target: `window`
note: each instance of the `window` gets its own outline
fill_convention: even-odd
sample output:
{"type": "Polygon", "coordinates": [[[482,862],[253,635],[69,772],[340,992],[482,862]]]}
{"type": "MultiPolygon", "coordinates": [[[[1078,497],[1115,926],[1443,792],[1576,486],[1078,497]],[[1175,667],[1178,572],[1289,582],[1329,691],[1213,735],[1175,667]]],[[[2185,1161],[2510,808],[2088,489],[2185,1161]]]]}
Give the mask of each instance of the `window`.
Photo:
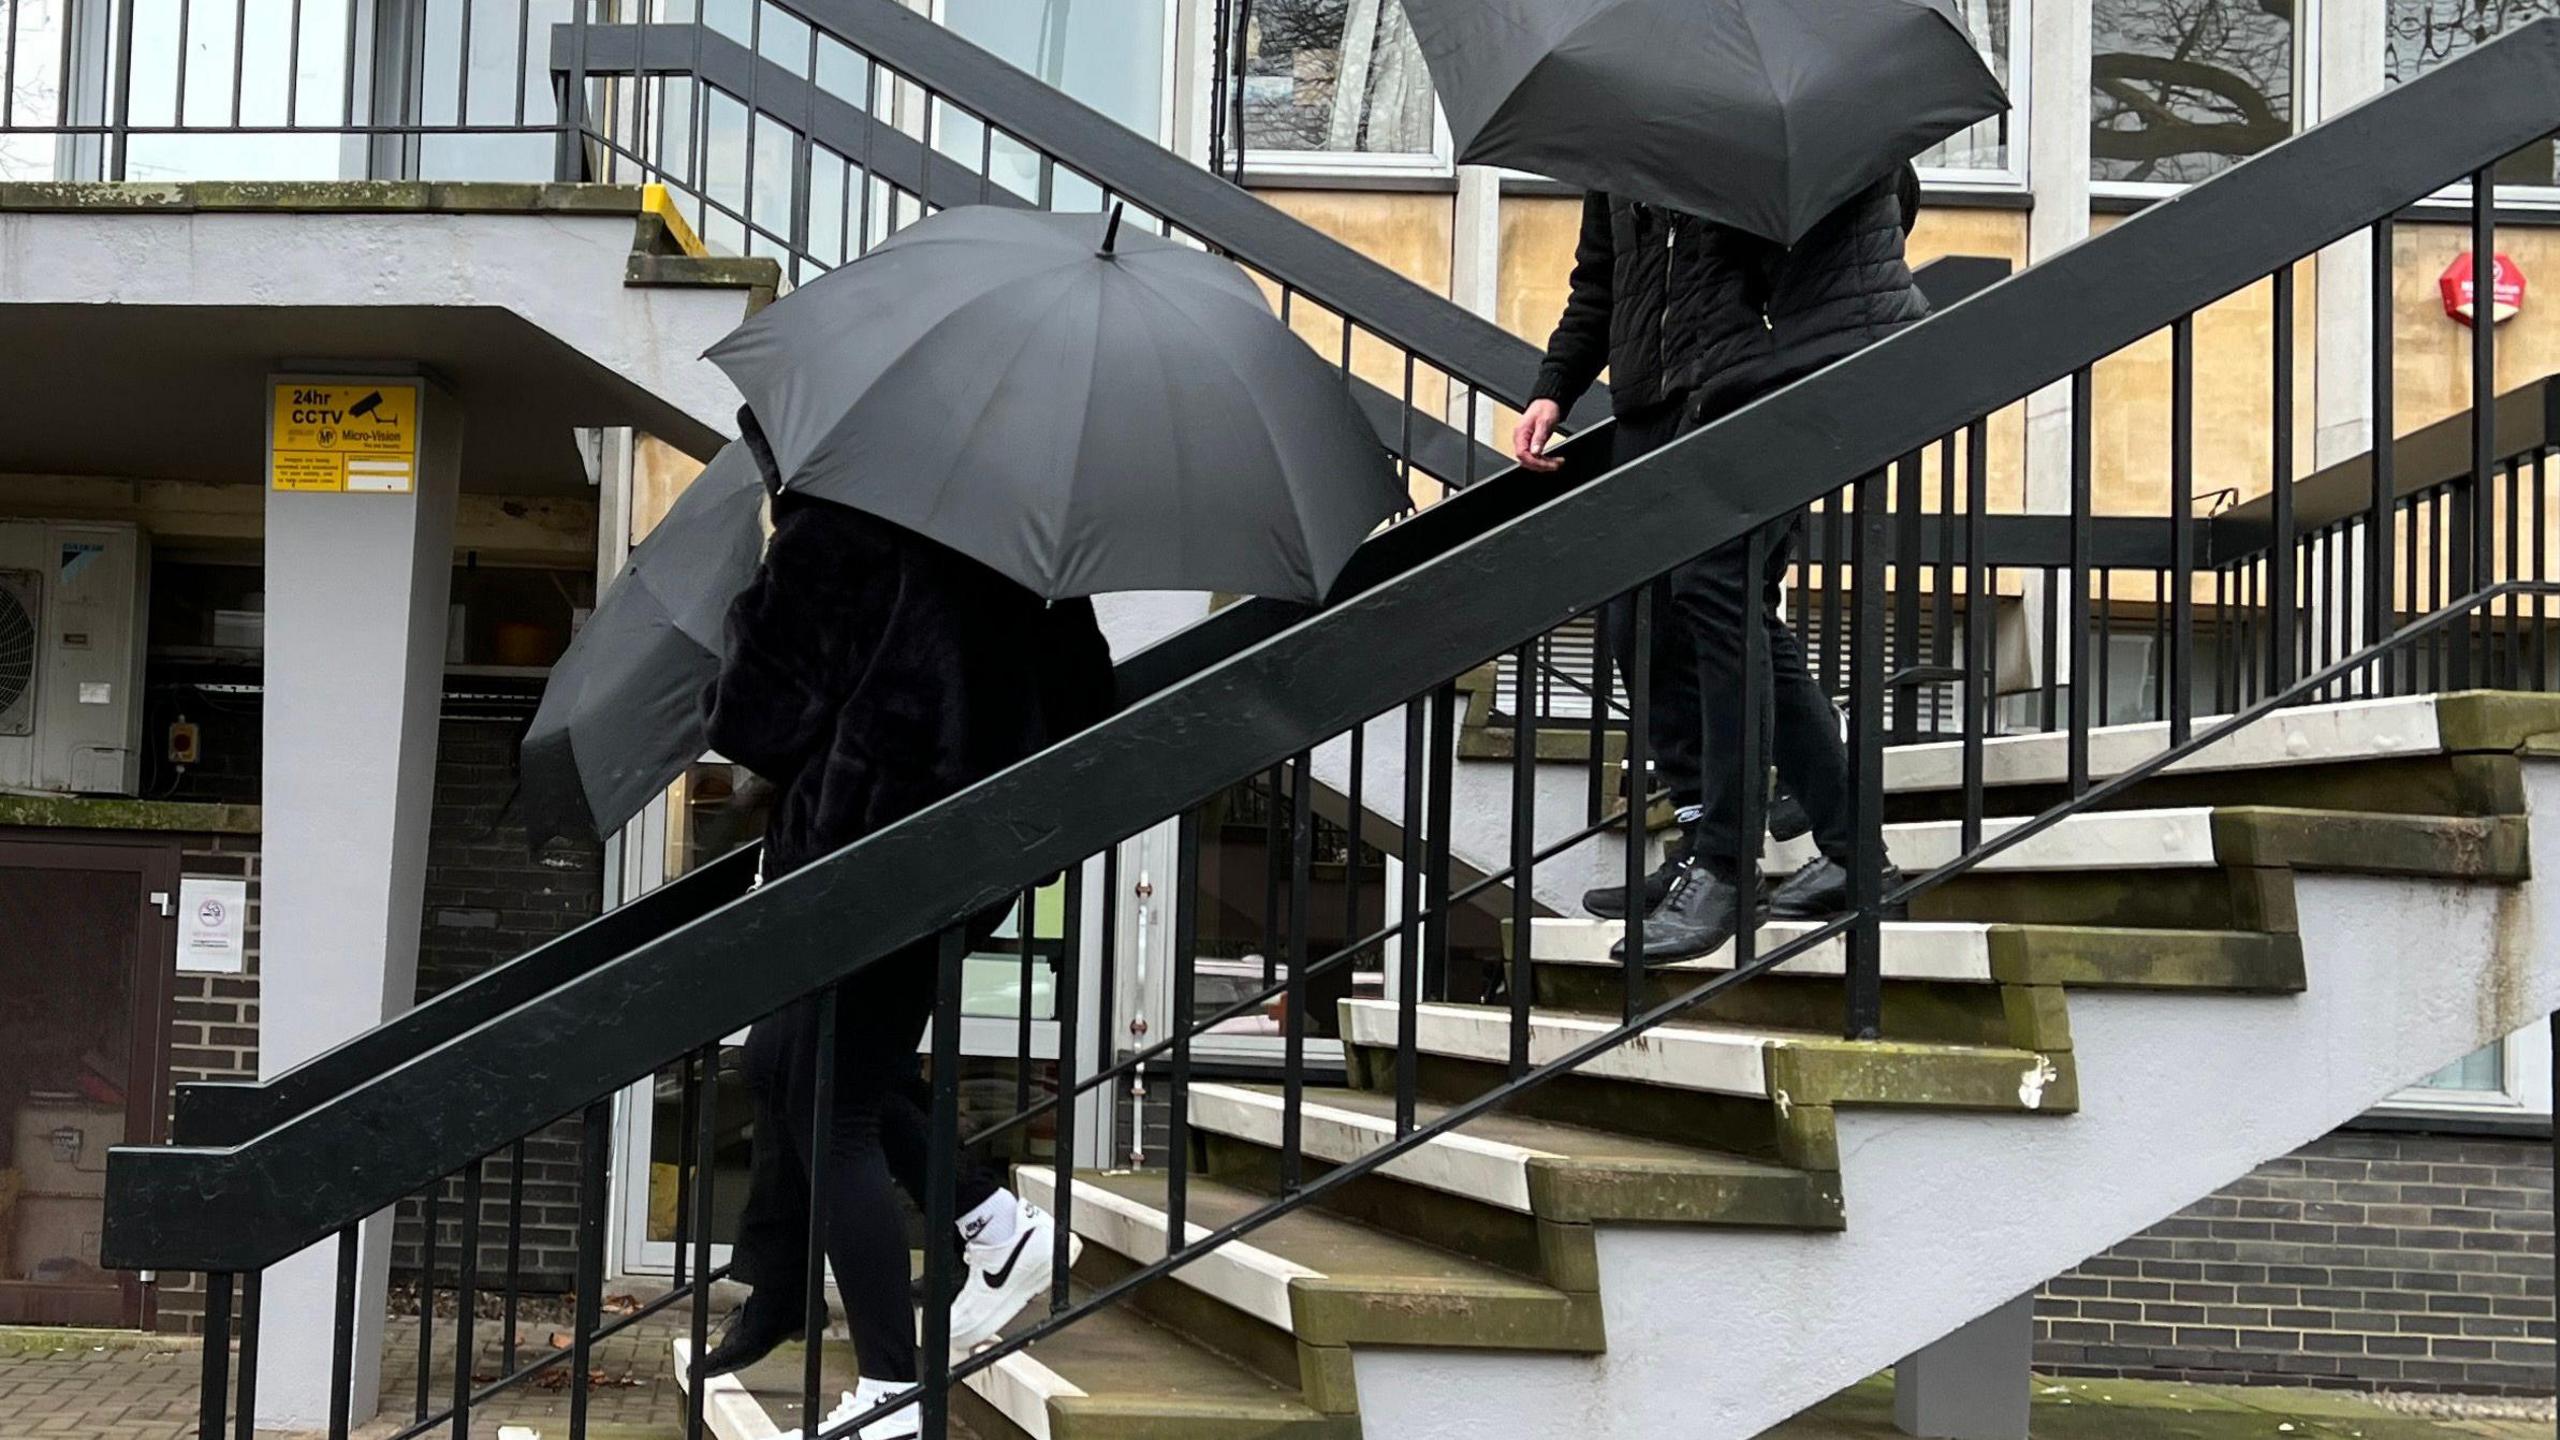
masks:
{"type": "Polygon", "coordinates": [[[940,0],[940,19],[955,32],[1153,141],[1163,139],[1169,25],[1167,0],[940,0]]]}
{"type": "MultiPolygon", "coordinates": [[[[2387,39],[2387,76],[2392,84],[2413,79],[2527,23],[2560,15],[2560,0],[2390,0],[2387,39]]],[[[2560,136],[2527,147],[2496,167],[2499,186],[2560,187],[2560,136]]]]}
{"type": "MultiPolygon", "coordinates": [[[[1982,122],[1946,140],[1915,159],[1920,170],[1956,181],[2023,178],[2015,137],[2025,134],[2023,106],[2014,106],[2010,112],[1982,122]]],[[[2028,7],[2013,0],[1954,0],[1965,27],[1994,74],[2016,101],[2022,97],[2022,73],[2013,64],[2013,56],[2024,53],[2022,30],[2028,7]]]]}
{"type": "Polygon", "coordinates": [[[1353,159],[1363,163],[1437,161],[1440,153],[1436,104],[1427,67],[1399,0],[1260,0],[1251,7],[1242,90],[1244,139],[1249,161],[1275,157],[1353,159]]]}
{"type": "Polygon", "coordinates": [[[2095,182],[2184,184],[2202,180],[2289,137],[2294,123],[2295,29],[2288,0],[2097,0],[2094,7],[2092,177],[2095,182]]]}

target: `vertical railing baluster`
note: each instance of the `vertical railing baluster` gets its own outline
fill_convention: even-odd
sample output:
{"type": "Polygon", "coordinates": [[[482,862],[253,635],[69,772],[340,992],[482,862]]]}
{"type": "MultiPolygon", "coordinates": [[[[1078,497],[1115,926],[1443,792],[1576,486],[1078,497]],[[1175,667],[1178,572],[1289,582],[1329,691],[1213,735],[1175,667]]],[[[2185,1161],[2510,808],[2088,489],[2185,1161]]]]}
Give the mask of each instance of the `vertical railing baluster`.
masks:
{"type": "Polygon", "coordinates": [[[2075,799],[2088,789],[2092,678],[2092,652],[2089,619],[2089,574],[2093,527],[2093,441],[2094,371],[2084,366],[2071,377],[2072,420],[2067,588],[2064,600],[2069,637],[2067,774],[2069,792],[2075,799]]]}
{"type": "Polygon", "coordinates": [[[1282,810],[1286,767],[1274,765],[1265,773],[1266,803],[1264,819],[1264,899],[1262,935],[1262,984],[1267,987],[1279,981],[1278,967],[1282,946],[1283,896],[1287,873],[1286,833],[1282,810]]]}
{"type": "Polygon", "coordinates": [[[1428,768],[1428,725],[1426,700],[1416,696],[1405,704],[1397,956],[1397,1021],[1393,1074],[1398,1138],[1413,1131],[1418,1080],[1417,1012],[1421,982],[1423,875],[1427,862],[1425,811],[1428,768]]]}
{"type": "Polygon", "coordinates": [[[233,1317],[234,1275],[228,1272],[208,1272],[205,1277],[205,1309],[201,1356],[199,1434],[202,1440],[225,1440],[228,1427],[230,1336],[233,1317]]]}
{"type": "Polygon", "coordinates": [[[1366,830],[1365,799],[1366,730],[1369,721],[1365,718],[1350,731],[1348,747],[1349,772],[1345,806],[1343,939],[1346,945],[1362,935],[1361,915],[1363,838],[1366,830]]]}
{"type": "Polygon", "coordinates": [[[689,1053],[680,1063],[680,1104],[677,1173],[680,1178],[677,1188],[673,1238],[674,1248],[674,1285],[680,1289],[688,1283],[690,1272],[690,1238],[693,1222],[692,1187],[681,1179],[692,1174],[696,1165],[697,1106],[700,1094],[694,1069],[697,1059],[689,1053]]]}
{"type": "MultiPolygon", "coordinates": [[[[1736,791],[1734,849],[1727,859],[1738,894],[1738,921],[1732,946],[1734,967],[1749,966],[1756,957],[1761,861],[1767,839],[1768,729],[1764,713],[1771,708],[1774,693],[1768,616],[1762,594],[1766,585],[1770,528],[1765,526],[1742,536],[1743,569],[1741,644],[1740,744],[1734,757],[1736,791]]],[[[1914,502],[1915,515],[1903,528],[1903,539],[1913,547],[1904,554],[1905,568],[1916,576],[1919,542],[1916,521],[1916,462],[1906,462],[1913,483],[1906,495],[1914,502]]],[[[1903,643],[1903,659],[1918,663],[1916,633],[1903,643]]],[[[1916,591],[1905,590],[1916,612],[1916,591]]]]}
{"type": "Polygon", "coordinates": [[[1187,1207],[1189,1172],[1189,1123],[1187,1107],[1190,1076],[1200,918],[1200,812],[1197,806],[1185,810],[1177,822],[1176,923],[1172,981],[1171,1048],[1168,1095],[1170,1106],[1167,1152],[1167,1254],[1181,1250],[1187,1242],[1187,1207]]]}
{"type": "Polygon", "coordinates": [[[2533,458],[2532,504],[2533,508],[2532,579],[2537,587],[2532,600],[2533,626],[2533,689],[2549,689],[2550,642],[2546,597],[2539,588],[2547,579],[2549,526],[2548,507],[2548,450],[2537,452],[2533,458]]]}
{"type": "Polygon", "coordinates": [[[434,1332],[435,1268],[438,1246],[440,1188],[443,1182],[439,1180],[425,1191],[422,1198],[422,1229],[421,1258],[417,1284],[417,1300],[419,1315],[417,1347],[418,1360],[413,1421],[423,1421],[428,1414],[431,1392],[430,1374],[434,1332]]]}
{"type": "Polygon", "coordinates": [[[2061,641],[2062,622],[2061,603],[2063,575],[2056,567],[2049,565],[2041,568],[2044,619],[2041,652],[2043,668],[2040,695],[2040,727],[2043,733],[2053,733],[2061,723],[2059,692],[2063,651],[2061,641]]]}
{"type": "Polygon", "coordinates": [[[1599,826],[1607,812],[1607,751],[1608,717],[1613,692],[1611,669],[1613,660],[1608,617],[1605,609],[1589,614],[1593,637],[1589,669],[1591,705],[1587,723],[1587,777],[1588,785],[1586,825],[1599,826]]]}
{"type": "MultiPolygon", "coordinates": [[[[1512,949],[1509,982],[1510,1001],[1508,1068],[1511,1079],[1523,1077],[1529,1069],[1530,1015],[1534,992],[1533,945],[1535,834],[1538,732],[1531,683],[1537,660],[1534,642],[1516,650],[1512,724],[1513,756],[1511,783],[1510,841],[1512,949]]],[[[1642,846],[1642,826],[1630,825],[1630,843],[1642,846]]]]}
{"type": "MultiPolygon", "coordinates": [[[[937,997],[933,1015],[931,1097],[926,1194],[923,1205],[926,1294],[919,1345],[922,1376],[921,1427],[924,1440],[944,1440],[949,1431],[951,1352],[950,1311],[958,1286],[958,1249],[950,1242],[957,1228],[957,1186],[960,1156],[959,1111],[963,980],[968,944],[966,931],[956,928],[943,932],[938,947],[937,997]]],[[[1178,1115],[1184,1102],[1178,1082],[1173,1102],[1178,1115]]],[[[1187,962],[1177,973],[1189,973],[1187,962]]]]}
{"type": "Polygon", "coordinates": [[[591,1406],[591,1376],[595,1333],[600,1326],[612,1152],[612,1102],[601,1098],[584,1108],[580,1138],[581,1170],[577,1230],[577,1273],[569,1364],[570,1383],[569,1440],[586,1440],[591,1406]]]}
{"type": "MultiPolygon", "coordinates": [[[[808,1171],[807,1240],[803,1258],[804,1338],[801,1409],[804,1432],[814,1431],[827,1410],[822,1401],[823,1357],[827,1319],[825,1245],[831,1173],[837,1161],[832,1140],[838,1079],[839,991],[831,986],[815,996],[815,1052],[812,1065],[811,1148],[808,1171]]],[[[928,1229],[923,1239],[927,1249],[948,1248],[949,1231],[928,1229]]]]}
{"type": "Polygon", "coordinates": [[[1958,437],[1953,432],[1939,443],[1940,477],[1938,504],[1938,563],[1932,589],[1931,644],[1932,663],[1941,670],[1954,666],[1957,641],[1953,633],[1958,515],[1958,437]]]}
{"type": "Polygon", "coordinates": [[[1427,797],[1428,826],[1425,868],[1424,989],[1435,1001],[1448,999],[1452,914],[1452,841],[1453,772],[1457,740],[1456,691],[1454,684],[1445,684],[1431,695],[1431,726],[1427,797]]]}
{"type": "Polygon", "coordinates": [[[1848,937],[1846,1034],[1853,1039],[1875,1039],[1881,1029],[1881,936],[1879,900],[1885,856],[1882,763],[1884,740],[1879,704],[1883,685],[1883,630],[1886,594],[1880,565],[1890,543],[1889,520],[1883,504],[1883,476],[1871,473],[1855,481],[1855,518],[1850,565],[1858,616],[1851,637],[1850,709],[1852,716],[1853,814],[1856,852],[1851,867],[1851,901],[1854,917],[1848,937]]]}
{"type": "Polygon", "coordinates": [[[508,1205],[505,1292],[502,1317],[502,1344],[505,1357],[505,1373],[513,1373],[519,1364],[519,1343],[518,1339],[525,1188],[524,1175],[526,1143],[520,1138],[510,1145],[508,1172],[508,1205]]]}
{"type": "Polygon", "coordinates": [[[476,1313],[479,1279],[480,1226],[484,1180],[484,1157],[472,1161],[464,1170],[462,1203],[463,1209],[457,1270],[457,1313],[455,1325],[455,1370],[452,1383],[452,1440],[470,1440],[470,1422],[477,1340],[476,1313]]]}
{"type": "MultiPolygon", "coordinates": [[[[1080,1063],[1086,867],[1081,861],[1067,871],[1063,896],[1063,946],[1057,984],[1058,1055],[1056,1065],[1058,1105],[1054,1133],[1053,1217],[1054,1223],[1052,1314],[1067,1308],[1071,1289],[1070,1265],[1073,1230],[1073,1181],[1078,1134],[1077,1113],[1080,1063]]],[[[1111,911],[1107,902],[1100,912],[1107,931],[1111,911]]],[[[1108,1013],[1110,999],[1104,995],[1101,1013],[1108,1013]]],[[[1097,1054],[1098,1062],[1108,1063],[1107,1052],[1097,1054]]],[[[1105,899],[1110,895],[1106,867],[1105,899]]]]}
{"type": "Polygon", "coordinates": [[[1987,421],[1977,420],[1966,431],[1965,557],[1967,566],[1962,753],[1963,813],[1960,846],[1968,854],[1982,843],[1985,814],[1985,739],[1993,720],[1996,692],[1991,675],[1993,632],[1997,612],[1996,583],[1985,550],[1985,516],[1988,506],[1987,421]]]}
{"type": "MultiPolygon", "coordinates": [[[[2495,167],[2487,165],[2472,176],[2470,218],[2474,304],[2470,338],[2471,401],[2469,489],[2473,499],[2472,530],[2461,539],[2473,558],[2455,598],[2462,598],[2496,581],[2491,545],[2492,473],[2497,461],[2496,370],[2497,355],[2495,290],[2496,264],[2495,167]]],[[[2486,669],[2490,621],[2485,615],[2464,620],[2461,647],[2467,657],[2472,635],[2478,633],[2486,669]]],[[[2466,660],[2456,687],[2466,686],[2472,676],[2466,660]]]]}
{"type": "Polygon", "coordinates": [[[1287,937],[1288,969],[1283,1003],[1284,1095],[1281,1187],[1284,1193],[1294,1193],[1301,1183],[1304,1094],[1305,1016],[1309,968],[1316,957],[1310,937],[1312,920],[1313,798],[1312,755],[1302,750],[1291,762],[1290,866],[1291,878],[1287,937]]]}
{"type": "Polygon", "coordinates": [[[1820,683],[1825,695],[1837,698],[1844,690],[1844,610],[1848,601],[1842,590],[1847,570],[1845,559],[1849,545],[1843,492],[1834,492],[1822,501],[1822,555],[1820,583],[1822,594],[1822,654],[1820,683]]]}
{"type": "Polygon", "coordinates": [[[1626,892],[1621,981],[1623,1019],[1631,1021],[1643,1007],[1646,987],[1643,955],[1648,909],[1645,892],[1650,794],[1645,772],[1648,762],[1650,714],[1654,581],[1637,586],[1628,599],[1633,614],[1629,632],[1631,654],[1622,661],[1629,699],[1629,728],[1626,746],[1625,841],[1622,867],[1626,892]]]}
{"type": "MultiPolygon", "coordinates": [[[[1919,636],[1921,608],[1919,584],[1922,543],[1922,453],[1916,451],[1902,457],[1895,467],[1893,578],[1894,595],[1889,672],[1905,678],[1886,692],[1893,712],[1890,729],[1893,745],[1911,745],[1918,741],[1917,686],[1907,676],[1924,663],[1919,636]]],[[[1757,593],[1746,595],[1746,614],[1760,602],[1757,593]]]]}
{"type": "Polygon", "coordinates": [[[1036,984],[1036,890],[1027,888],[1019,896],[1018,947],[1018,998],[1016,1022],[1015,1113],[1028,1108],[1031,1102],[1030,1069],[1034,1024],[1033,997],[1036,984]]]}
{"type": "MultiPolygon", "coordinates": [[[[2396,499],[2396,384],[2395,233],[2393,220],[2386,216],[2371,228],[2371,260],[2369,401],[2372,418],[2372,465],[2366,536],[2366,646],[2378,646],[2389,640],[2397,629],[2392,580],[2396,499]]],[[[2375,668],[2374,693],[2379,696],[2386,687],[2393,667],[2387,655],[2375,668]]]]}
{"type": "Polygon", "coordinates": [[[2193,581],[2196,559],[2193,509],[2195,398],[2194,316],[2183,315],[2172,325],[2171,466],[2172,566],[2168,663],[2166,667],[2171,745],[2184,745],[2192,735],[2194,646],[2193,581]]]}
{"type": "Polygon", "coordinates": [[[347,1226],[338,1233],[333,1312],[333,1337],[330,1386],[330,1440],[348,1440],[351,1422],[357,1284],[360,1259],[360,1222],[347,1226]]]}
{"type": "Polygon", "coordinates": [[[236,1390],[234,1440],[255,1440],[263,1271],[252,1269],[242,1276],[236,1390]]]}
{"type": "Polygon", "coordinates": [[[2296,675],[2297,538],[2294,487],[2295,309],[2295,269],[2290,264],[2273,273],[2271,402],[2271,492],[2274,529],[2267,560],[2269,695],[2288,689],[2296,675]]]}

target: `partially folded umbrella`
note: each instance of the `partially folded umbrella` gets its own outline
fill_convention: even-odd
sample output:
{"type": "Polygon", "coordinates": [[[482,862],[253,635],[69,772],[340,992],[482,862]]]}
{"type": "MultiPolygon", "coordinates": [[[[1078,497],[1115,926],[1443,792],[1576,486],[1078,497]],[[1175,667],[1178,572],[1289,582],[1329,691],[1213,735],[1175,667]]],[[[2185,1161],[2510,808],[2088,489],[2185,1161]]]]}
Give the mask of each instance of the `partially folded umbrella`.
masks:
{"type": "Polygon", "coordinates": [[[1953,0],[1405,0],[1406,13],[1428,62],[1462,162],[1503,165],[1689,212],[1791,246],[1839,205],[1937,142],[2008,108],[2008,100],[1966,32],[1953,0]]]}
{"type": "Polygon", "coordinates": [[[628,561],[554,669],[521,750],[521,807],[532,845],[557,837],[597,838],[616,831],[707,750],[700,709],[702,691],[718,671],[726,609],[752,579],[764,545],[765,481],[746,443],[724,449],[683,493],[628,561]]]}

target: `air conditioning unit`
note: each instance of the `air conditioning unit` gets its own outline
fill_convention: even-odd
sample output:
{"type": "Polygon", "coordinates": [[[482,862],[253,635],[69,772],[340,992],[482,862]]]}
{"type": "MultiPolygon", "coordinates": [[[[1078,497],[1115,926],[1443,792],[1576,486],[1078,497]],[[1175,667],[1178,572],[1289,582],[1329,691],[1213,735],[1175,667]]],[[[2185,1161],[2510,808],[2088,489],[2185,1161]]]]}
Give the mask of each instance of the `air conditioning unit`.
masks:
{"type": "Polygon", "coordinates": [[[123,795],[137,794],[140,778],[143,673],[149,573],[147,537],[133,524],[0,521],[0,789],[123,795]]]}

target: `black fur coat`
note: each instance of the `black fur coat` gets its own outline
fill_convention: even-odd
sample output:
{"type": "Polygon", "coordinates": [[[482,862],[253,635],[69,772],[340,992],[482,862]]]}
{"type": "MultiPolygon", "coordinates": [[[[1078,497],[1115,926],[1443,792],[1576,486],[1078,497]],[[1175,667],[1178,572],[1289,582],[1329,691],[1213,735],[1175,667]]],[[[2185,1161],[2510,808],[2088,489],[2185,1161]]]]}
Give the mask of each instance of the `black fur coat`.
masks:
{"type": "Polygon", "coordinates": [[[776,531],[755,580],[730,609],[722,670],[705,695],[708,738],[718,753],[770,780],[777,790],[764,873],[776,878],[966,788],[1107,715],[1112,708],[1113,666],[1090,601],[1050,603],[971,558],[881,519],[828,502],[783,495],[775,500],[776,531]]]}

